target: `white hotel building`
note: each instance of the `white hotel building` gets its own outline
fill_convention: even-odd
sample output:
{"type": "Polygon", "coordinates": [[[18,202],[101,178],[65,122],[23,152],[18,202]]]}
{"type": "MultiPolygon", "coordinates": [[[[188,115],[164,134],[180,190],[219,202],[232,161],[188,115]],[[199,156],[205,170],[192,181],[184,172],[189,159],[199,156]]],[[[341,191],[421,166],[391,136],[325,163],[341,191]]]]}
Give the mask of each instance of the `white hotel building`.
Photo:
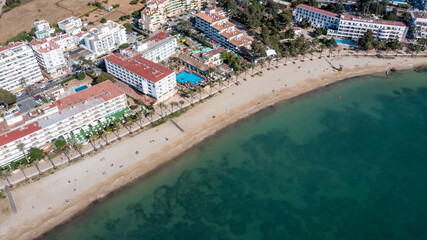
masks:
{"type": "Polygon", "coordinates": [[[85,46],[91,50],[97,55],[101,55],[106,54],[113,50],[118,48],[122,44],[127,43],[127,40],[125,28],[119,23],[108,20],[106,23],[102,23],[95,28],[88,31],[84,36],[85,46]]]}
{"type": "Polygon", "coordinates": [[[127,105],[126,95],[121,91],[110,81],[106,81],[92,87],[73,94],[61,99],[57,100],[49,105],[31,112],[26,115],[15,113],[0,119],[0,166],[5,166],[16,160],[23,158],[23,153],[16,148],[19,143],[23,143],[26,151],[32,147],[37,147],[41,148],[49,143],[53,140],[63,136],[69,136],[72,131],[78,131],[82,128],[90,124],[95,125],[100,121],[104,121],[105,117],[124,109],[127,105]]]}
{"type": "Polygon", "coordinates": [[[24,89],[24,84],[21,79],[25,79],[26,84],[29,85],[33,84],[38,81],[43,79],[40,69],[37,63],[37,60],[31,48],[26,44],[22,42],[18,42],[16,43],[11,43],[6,46],[0,46],[0,88],[5,89],[12,92],[16,92],[20,91],[24,89]]]}
{"type": "Polygon", "coordinates": [[[139,21],[139,27],[144,30],[151,32],[155,31],[159,28],[161,24],[166,23],[168,17],[174,16],[189,10],[196,10],[198,11],[203,8],[203,5],[207,3],[207,0],[150,0],[146,3],[146,7],[141,11],[141,18],[139,21]]]}
{"type": "Polygon", "coordinates": [[[196,16],[196,28],[203,32],[206,36],[206,37],[210,38],[220,44],[227,49],[231,50],[237,53],[241,53],[247,51],[251,49],[251,45],[253,38],[248,35],[245,31],[237,29],[233,23],[229,22],[223,10],[219,8],[207,8],[203,11],[199,12],[196,16]]]}
{"type": "Polygon", "coordinates": [[[58,27],[63,30],[67,33],[72,35],[76,34],[80,32],[82,27],[82,22],[80,18],[73,16],[59,22],[58,23],[58,27]]]}
{"type": "Polygon", "coordinates": [[[154,36],[141,42],[135,42],[132,48],[139,53],[141,53],[143,57],[153,62],[159,62],[170,57],[172,54],[176,53],[177,43],[176,38],[171,36],[164,32],[160,32],[154,36]]]}
{"type": "Polygon", "coordinates": [[[403,22],[382,20],[373,18],[363,18],[356,16],[344,14],[339,15],[303,4],[297,6],[295,14],[295,20],[298,22],[305,18],[309,19],[312,23],[312,26],[318,28],[328,28],[328,35],[332,37],[350,39],[356,41],[367,31],[371,30],[376,38],[376,39],[389,40],[397,39],[399,41],[403,41],[406,35],[408,28],[403,22]]]}
{"type": "Polygon", "coordinates": [[[427,38],[427,12],[418,11],[414,11],[410,13],[412,20],[412,26],[415,27],[414,36],[417,39],[423,38],[427,38]]]}
{"type": "Polygon", "coordinates": [[[63,52],[58,44],[52,40],[41,39],[39,40],[34,40],[30,42],[32,48],[37,59],[37,61],[40,67],[50,74],[55,73],[57,69],[61,68],[66,66],[66,63],[63,52]]]}
{"type": "Polygon", "coordinates": [[[339,14],[334,13],[320,9],[307,5],[303,4],[299,4],[296,8],[296,9],[294,13],[294,18],[296,22],[300,22],[303,20],[302,19],[306,18],[311,22],[313,27],[320,28],[334,29],[338,29],[339,21],[339,14]]]}
{"type": "Polygon", "coordinates": [[[105,61],[107,72],[124,82],[134,87],[143,93],[153,97],[161,101],[165,100],[173,95],[175,91],[174,90],[177,84],[176,81],[176,76],[175,72],[158,64],[146,59],[140,54],[133,52],[127,52],[128,55],[124,55],[120,53],[113,54],[105,58],[105,61]]]}

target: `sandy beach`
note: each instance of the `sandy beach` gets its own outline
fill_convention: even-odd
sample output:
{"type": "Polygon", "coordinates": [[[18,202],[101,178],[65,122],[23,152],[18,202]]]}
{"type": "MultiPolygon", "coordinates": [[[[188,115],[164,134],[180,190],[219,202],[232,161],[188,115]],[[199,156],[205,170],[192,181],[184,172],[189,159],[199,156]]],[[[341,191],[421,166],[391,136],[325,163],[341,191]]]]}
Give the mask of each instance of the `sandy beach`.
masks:
{"type": "MultiPolygon", "coordinates": [[[[274,67],[276,63],[271,62],[271,70],[263,69],[263,75],[251,77],[248,70],[247,81],[240,80],[240,84],[231,87],[195,106],[179,117],[174,119],[186,132],[182,132],[169,122],[143,132],[110,145],[105,149],[93,156],[87,157],[33,183],[13,188],[12,193],[18,212],[13,215],[10,210],[0,212],[0,239],[23,240],[36,238],[58,225],[63,223],[87,208],[92,202],[105,197],[110,193],[158,168],[193,146],[216,133],[222,129],[267,107],[277,103],[314,90],[341,80],[363,75],[385,72],[391,68],[398,70],[403,70],[427,65],[427,58],[408,58],[384,59],[372,57],[346,57],[307,59],[303,62],[298,61],[294,64],[289,60],[287,66],[274,67]],[[343,65],[345,70],[342,74],[333,69],[331,64],[336,67],[343,65]],[[135,151],[140,152],[137,156],[135,151]]],[[[0,203],[1,208],[9,207],[8,199],[2,199],[0,203]]]]}

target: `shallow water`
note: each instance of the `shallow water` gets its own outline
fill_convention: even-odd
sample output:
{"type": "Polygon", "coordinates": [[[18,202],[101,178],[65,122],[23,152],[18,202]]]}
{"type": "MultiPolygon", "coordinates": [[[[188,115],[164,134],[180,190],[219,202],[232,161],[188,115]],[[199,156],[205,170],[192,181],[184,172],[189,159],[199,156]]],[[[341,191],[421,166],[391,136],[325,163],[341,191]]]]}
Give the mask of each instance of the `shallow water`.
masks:
{"type": "Polygon", "coordinates": [[[183,155],[161,170],[113,195],[107,200],[93,206],[77,218],[42,237],[49,240],[138,239],[341,239],[349,240],[356,239],[426,239],[427,233],[427,188],[427,71],[396,73],[390,77],[371,76],[353,79],[316,91],[266,110],[223,131],[216,136],[183,155]]]}

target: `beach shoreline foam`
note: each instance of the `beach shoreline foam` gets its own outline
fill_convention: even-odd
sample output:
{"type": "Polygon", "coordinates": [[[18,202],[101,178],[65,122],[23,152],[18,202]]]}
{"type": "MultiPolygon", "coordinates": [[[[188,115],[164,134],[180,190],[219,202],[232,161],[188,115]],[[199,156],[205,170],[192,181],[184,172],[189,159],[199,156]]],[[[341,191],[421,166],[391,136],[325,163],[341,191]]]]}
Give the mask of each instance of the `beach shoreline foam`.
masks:
{"type": "Polygon", "coordinates": [[[406,58],[386,59],[367,57],[336,57],[329,60],[336,65],[341,64],[345,66],[343,75],[333,71],[328,62],[323,59],[306,60],[305,62],[289,63],[276,69],[272,62],[273,70],[267,71],[264,67],[263,76],[248,77],[247,81],[240,80],[239,86],[232,86],[216,96],[205,100],[203,104],[197,104],[186,113],[175,119],[185,130],[183,134],[170,123],[166,123],[154,128],[149,129],[140,134],[124,139],[117,143],[94,155],[90,156],[32,184],[24,185],[12,191],[18,210],[18,214],[3,213],[0,222],[0,239],[34,239],[73,218],[89,207],[96,201],[103,199],[129,183],[147,176],[196,145],[239,121],[278,103],[306,94],[323,87],[351,78],[378,73],[383,73],[392,68],[396,70],[407,70],[427,66],[427,58],[406,58]],[[135,155],[135,150],[143,154],[135,155]],[[64,200],[69,200],[69,204],[64,204],[64,200]],[[103,157],[107,158],[103,161],[99,161],[103,157]],[[141,160],[135,158],[144,156],[141,160]]]}

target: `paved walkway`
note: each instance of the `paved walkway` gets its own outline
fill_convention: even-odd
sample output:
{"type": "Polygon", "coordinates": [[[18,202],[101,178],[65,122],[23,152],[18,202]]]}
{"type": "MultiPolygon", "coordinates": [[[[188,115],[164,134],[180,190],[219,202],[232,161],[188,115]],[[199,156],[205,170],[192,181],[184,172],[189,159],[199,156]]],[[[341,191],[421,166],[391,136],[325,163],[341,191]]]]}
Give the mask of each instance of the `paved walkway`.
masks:
{"type": "Polygon", "coordinates": [[[12,211],[15,215],[17,212],[16,207],[14,202],[8,185],[5,185],[5,188],[7,195],[8,198],[11,206],[12,211]]]}

